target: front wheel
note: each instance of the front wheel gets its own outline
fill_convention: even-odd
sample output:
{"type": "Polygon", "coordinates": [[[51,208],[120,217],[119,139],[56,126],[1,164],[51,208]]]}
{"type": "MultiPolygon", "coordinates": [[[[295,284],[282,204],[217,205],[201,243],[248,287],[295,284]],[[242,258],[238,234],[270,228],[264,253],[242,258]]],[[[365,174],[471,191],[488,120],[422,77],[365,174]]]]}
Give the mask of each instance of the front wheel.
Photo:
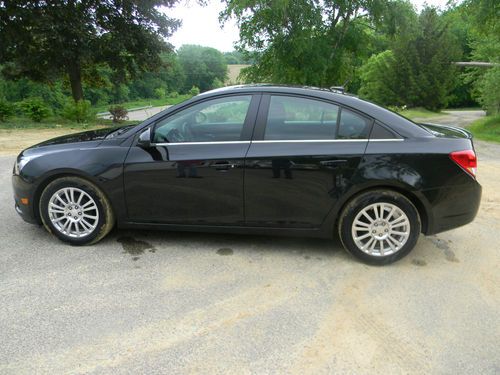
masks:
{"type": "Polygon", "coordinates": [[[40,215],[45,228],[61,240],[74,245],[83,245],[95,243],[104,237],[112,228],[114,224],[114,215],[108,200],[96,186],[88,181],[78,177],[62,177],[48,184],[42,193],[39,205],[40,215]]]}
{"type": "Polygon", "coordinates": [[[421,230],[421,225],[418,212],[413,203],[400,193],[388,190],[372,190],[356,197],[349,202],[342,212],[339,223],[339,232],[340,238],[346,250],[366,263],[381,265],[391,263],[404,257],[412,250],[416,243],[421,230]]]}

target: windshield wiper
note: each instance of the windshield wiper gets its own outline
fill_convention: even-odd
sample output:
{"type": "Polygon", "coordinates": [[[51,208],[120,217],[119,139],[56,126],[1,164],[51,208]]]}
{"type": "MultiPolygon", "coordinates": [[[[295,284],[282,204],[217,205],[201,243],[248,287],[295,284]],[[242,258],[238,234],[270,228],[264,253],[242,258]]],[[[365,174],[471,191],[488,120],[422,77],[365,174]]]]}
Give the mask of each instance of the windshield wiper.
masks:
{"type": "Polygon", "coordinates": [[[116,137],[124,133],[136,125],[127,125],[125,126],[119,127],[112,130],[107,134],[105,138],[107,139],[116,137]]]}

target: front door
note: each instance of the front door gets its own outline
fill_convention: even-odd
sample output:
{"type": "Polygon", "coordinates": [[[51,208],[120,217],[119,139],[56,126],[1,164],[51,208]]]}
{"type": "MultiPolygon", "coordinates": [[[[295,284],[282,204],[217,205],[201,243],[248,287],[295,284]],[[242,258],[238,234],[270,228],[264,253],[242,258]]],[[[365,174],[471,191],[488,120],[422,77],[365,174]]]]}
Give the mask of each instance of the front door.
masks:
{"type": "Polygon", "coordinates": [[[244,222],[243,199],[243,187],[244,159],[249,147],[260,95],[239,95],[235,96],[224,96],[201,101],[158,121],[153,129],[153,145],[149,148],[132,146],[125,162],[124,171],[124,187],[129,221],[138,222],[180,224],[213,225],[240,225],[244,222]]]}
{"type": "Polygon", "coordinates": [[[307,97],[279,95],[263,95],[260,112],[256,125],[254,139],[248,152],[245,167],[245,209],[247,225],[296,228],[316,228],[320,226],[340,195],[347,189],[364,153],[372,123],[371,119],[329,102],[307,97]]]}

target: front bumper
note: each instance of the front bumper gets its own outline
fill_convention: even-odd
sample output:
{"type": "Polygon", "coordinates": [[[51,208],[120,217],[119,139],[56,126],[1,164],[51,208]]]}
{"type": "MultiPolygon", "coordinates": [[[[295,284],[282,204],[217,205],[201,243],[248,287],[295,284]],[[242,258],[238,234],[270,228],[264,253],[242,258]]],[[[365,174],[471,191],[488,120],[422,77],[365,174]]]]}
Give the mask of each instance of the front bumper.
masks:
{"type": "Polygon", "coordinates": [[[26,222],[34,224],[39,224],[40,222],[35,212],[34,186],[24,180],[18,175],[12,175],[12,183],[14,194],[14,206],[16,211],[26,222]],[[28,204],[23,204],[21,201],[22,197],[28,199],[28,204]]]}

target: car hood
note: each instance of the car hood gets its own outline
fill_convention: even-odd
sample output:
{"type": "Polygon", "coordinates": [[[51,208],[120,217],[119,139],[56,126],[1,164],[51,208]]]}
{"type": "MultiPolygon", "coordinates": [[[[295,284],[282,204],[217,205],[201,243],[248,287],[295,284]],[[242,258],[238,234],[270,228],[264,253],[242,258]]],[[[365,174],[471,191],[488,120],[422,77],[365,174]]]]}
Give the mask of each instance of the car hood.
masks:
{"type": "Polygon", "coordinates": [[[52,145],[56,145],[72,143],[76,143],[102,140],[114,129],[112,128],[106,128],[102,129],[94,130],[70,134],[58,137],[45,141],[31,147],[40,147],[52,145]]]}
{"type": "Polygon", "coordinates": [[[59,151],[70,149],[89,148],[93,148],[99,145],[114,128],[105,128],[101,129],[70,134],[50,139],[32,146],[24,150],[20,155],[29,156],[46,153],[46,152],[59,151]]]}

